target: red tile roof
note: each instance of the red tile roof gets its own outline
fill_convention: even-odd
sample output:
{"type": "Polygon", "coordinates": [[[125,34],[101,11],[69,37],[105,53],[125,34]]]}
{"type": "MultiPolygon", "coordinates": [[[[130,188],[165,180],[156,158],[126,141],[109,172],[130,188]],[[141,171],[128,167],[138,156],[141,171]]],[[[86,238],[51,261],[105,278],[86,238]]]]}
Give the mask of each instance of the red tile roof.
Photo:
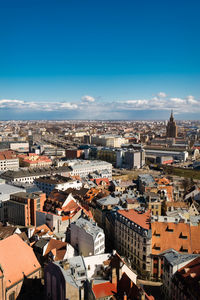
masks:
{"type": "Polygon", "coordinates": [[[94,294],[96,298],[97,299],[110,296],[114,295],[117,291],[116,285],[110,282],[103,282],[105,283],[95,284],[92,289],[94,294]]]}
{"type": "Polygon", "coordinates": [[[118,210],[118,213],[135,223],[145,229],[150,229],[150,218],[151,214],[150,210],[144,213],[140,213],[133,209],[128,209],[130,210],[118,210]]]}
{"type": "Polygon", "coordinates": [[[16,159],[17,157],[14,151],[8,150],[4,151],[1,151],[0,154],[0,160],[3,160],[16,159]]]}
{"type": "Polygon", "coordinates": [[[199,236],[200,238],[200,224],[197,226],[192,226],[188,223],[179,223],[159,222],[152,222],[151,226],[152,228],[152,254],[158,254],[170,248],[172,248],[179,252],[184,252],[182,251],[187,249],[187,253],[200,253],[199,236]]]}
{"type": "Polygon", "coordinates": [[[6,286],[7,288],[24,278],[24,275],[27,276],[33,272],[37,271],[41,267],[34,253],[32,248],[25,243],[18,235],[15,234],[1,241],[0,242],[0,264],[2,268],[6,281],[6,286]]]}

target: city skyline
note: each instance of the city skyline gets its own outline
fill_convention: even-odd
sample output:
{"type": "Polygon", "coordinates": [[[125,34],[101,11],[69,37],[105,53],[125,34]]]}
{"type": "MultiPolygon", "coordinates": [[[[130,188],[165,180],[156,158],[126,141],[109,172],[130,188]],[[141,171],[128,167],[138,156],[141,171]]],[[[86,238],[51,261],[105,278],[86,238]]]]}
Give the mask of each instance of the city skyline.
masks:
{"type": "Polygon", "coordinates": [[[198,14],[200,6],[198,1],[193,0],[190,4],[186,1],[169,1],[162,3],[156,0],[139,3],[132,1],[114,1],[95,3],[89,0],[84,2],[80,1],[31,1],[27,2],[23,0],[17,3],[12,0],[1,4],[1,41],[3,46],[0,50],[0,120],[15,119],[124,119],[130,120],[145,119],[168,119],[171,110],[173,108],[176,120],[187,119],[199,119],[200,107],[200,94],[199,90],[200,74],[200,61],[199,57],[200,43],[198,38],[200,25],[198,14]]]}

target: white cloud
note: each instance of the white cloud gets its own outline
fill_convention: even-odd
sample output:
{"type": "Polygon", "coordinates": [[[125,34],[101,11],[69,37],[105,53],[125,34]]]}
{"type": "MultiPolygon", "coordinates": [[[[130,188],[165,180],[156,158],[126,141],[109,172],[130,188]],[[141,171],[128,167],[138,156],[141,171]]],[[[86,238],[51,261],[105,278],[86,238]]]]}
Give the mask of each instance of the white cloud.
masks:
{"type": "Polygon", "coordinates": [[[17,110],[19,109],[37,111],[50,111],[69,110],[74,110],[78,109],[78,105],[74,103],[66,102],[28,102],[21,100],[17,100],[3,99],[1,100],[0,101],[0,108],[14,109],[17,110]]]}
{"type": "Polygon", "coordinates": [[[167,94],[163,92],[159,92],[157,95],[158,97],[163,98],[167,97],[167,94]]]}
{"type": "Polygon", "coordinates": [[[84,96],[80,99],[84,102],[90,103],[95,102],[95,98],[91,96],[87,95],[84,96]]]}
{"type": "Polygon", "coordinates": [[[184,113],[200,113],[200,99],[196,99],[194,96],[190,95],[184,98],[178,97],[172,97],[166,96],[166,94],[162,92],[162,96],[158,97],[159,93],[156,97],[140,99],[133,99],[110,101],[96,100],[91,96],[85,96],[78,102],[66,102],[62,101],[58,102],[51,102],[45,101],[41,102],[33,101],[30,102],[22,100],[18,100],[4,99],[0,100],[0,109],[9,109],[15,111],[25,112],[27,111],[36,112],[36,113],[41,111],[53,113],[54,112],[71,111],[73,110],[77,112],[77,117],[81,115],[83,117],[87,119],[94,118],[106,118],[110,119],[114,116],[120,118],[120,115],[125,117],[128,112],[135,111],[146,111],[145,114],[149,111],[169,111],[173,109],[175,113],[179,114],[184,113]]]}

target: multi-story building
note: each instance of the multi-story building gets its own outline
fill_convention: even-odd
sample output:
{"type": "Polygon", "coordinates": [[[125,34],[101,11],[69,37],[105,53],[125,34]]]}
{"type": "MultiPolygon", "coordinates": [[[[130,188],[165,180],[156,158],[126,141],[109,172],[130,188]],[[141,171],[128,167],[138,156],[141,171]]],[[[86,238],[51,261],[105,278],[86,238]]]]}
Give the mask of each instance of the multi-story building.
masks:
{"type": "Polygon", "coordinates": [[[65,150],[65,155],[67,159],[74,159],[81,158],[83,154],[84,151],[83,150],[75,149],[69,149],[65,150]]]}
{"type": "Polygon", "coordinates": [[[29,153],[28,155],[22,154],[18,155],[19,160],[20,164],[20,167],[36,168],[41,167],[47,167],[51,166],[52,162],[47,156],[41,156],[34,153],[29,153]]]}
{"type": "Polygon", "coordinates": [[[175,273],[173,278],[172,281],[172,295],[171,299],[174,300],[183,300],[181,299],[188,300],[199,300],[200,298],[200,289],[199,285],[200,277],[200,257],[198,257],[193,260],[180,269],[175,273]]]}
{"type": "Polygon", "coordinates": [[[70,188],[79,189],[83,186],[82,185],[81,181],[75,180],[72,179],[68,177],[63,177],[58,175],[56,176],[51,176],[41,177],[34,180],[34,182],[37,186],[40,189],[45,193],[48,195],[52,192],[51,191],[55,189],[64,191],[70,188]]]}
{"type": "Polygon", "coordinates": [[[103,176],[101,177],[106,177],[111,180],[112,178],[112,164],[108,163],[109,162],[94,160],[95,161],[83,160],[70,160],[72,161],[67,161],[68,166],[72,169],[70,173],[73,176],[77,176],[84,177],[92,173],[96,172],[103,173],[103,176]]]}
{"type": "Polygon", "coordinates": [[[155,160],[161,157],[163,160],[163,156],[164,158],[165,156],[167,161],[169,157],[175,159],[173,160],[177,160],[184,161],[185,162],[189,155],[187,151],[175,151],[158,149],[146,148],[145,151],[146,158],[150,158],[155,157],[155,160]]]}
{"type": "Polygon", "coordinates": [[[29,151],[29,143],[27,142],[11,142],[10,145],[10,149],[18,152],[28,153],[29,151]]]}
{"type": "Polygon", "coordinates": [[[121,149],[117,151],[116,156],[116,166],[119,168],[125,168],[129,169],[138,168],[136,169],[143,167],[145,163],[145,151],[142,149],[138,149],[138,147],[135,151],[135,149],[121,149]]]}
{"type": "Polygon", "coordinates": [[[198,222],[192,223],[189,221],[180,218],[171,218],[163,216],[165,217],[159,217],[152,219],[151,225],[152,233],[152,275],[154,278],[161,279],[163,276],[163,258],[159,255],[168,249],[172,248],[180,253],[184,254],[188,254],[199,253],[199,241],[198,237],[200,236],[200,225],[198,222]]]}
{"type": "Polygon", "coordinates": [[[135,168],[139,169],[141,166],[141,152],[137,151],[126,151],[124,155],[124,163],[127,169],[131,169],[135,168]]]}
{"type": "Polygon", "coordinates": [[[10,196],[10,200],[6,201],[3,203],[4,215],[4,221],[8,221],[9,223],[14,224],[25,226],[32,226],[30,225],[36,226],[36,211],[42,209],[44,205],[45,199],[46,201],[46,196],[45,194],[40,192],[36,193],[37,192],[28,194],[24,192],[20,192],[10,196]]]}
{"type": "Polygon", "coordinates": [[[119,254],[126,256],[130,260],[132,267],[136,269],[139,274],[144,274],[148,276],[151,271],[151,236],[150,215],[150,211],[144,212],[133,209],[119,210],[116,212],[115,227],[115,246],[119,254]]]}
{"type": "Polygon", "coordinates": [[[200,255],[194,254],[182,254],[178,252],[173,249],[169,249],[162,254],[163,260],[163,275],[162,280],[163,284],[162,286],[163,298],[167,300],[172,298],[172,279],[174,274],[180,269],[195,259],[195,258],[200,255]]]}
{"type": "Polygon", "coordinates": [[[177,136],[177,126],[175,120],[174,121],[173,110],[171,113],[170,119],[167,125],[166,129],[166,133],[167,137],[169,137],[176,138],[177,136]]]}
{"type": "Polygon", "coordinates": [[[17,171],[15,171],[9,170],[2,174],[1,177],[2,178],[9,182],[22,184],[29,183],[27,184],[33,183],[35,179],[41,177],[51,175],[55,175],[57,174],[65,176],[69,176],[71,171],[71,169],[70,168],[66,166],[61,166],[63,167],[58,167],[30,169],[21,169],[17,171]]]}
{"type": "Polygon", "coordinates": [[[0,171],[12,170],[16,170],[19,169],[19,158],[18,160],[17,156],[14,151],[8,150],[6,151],[1,151],[0,154],[0,171]]]}
{"type": "Polygon", "coordinates": [[[94,223],[83,218],[79,218],[76,222],[72,223],[70,227],[70,236],[71,244],[79,253],[80,254],[84,256],[95,255],[104,253],[105,249],[105,236],[103,230],[94,223]]]}
{"type": "Polygon", "coordinates": [[[100,135],[98,136],[92,136],[91,141],[91,143],[96,145],[110,147],[120,148],[122,144],[123,144],[127,141],[122,137],[121,136],[109,135],[100,135]]]}

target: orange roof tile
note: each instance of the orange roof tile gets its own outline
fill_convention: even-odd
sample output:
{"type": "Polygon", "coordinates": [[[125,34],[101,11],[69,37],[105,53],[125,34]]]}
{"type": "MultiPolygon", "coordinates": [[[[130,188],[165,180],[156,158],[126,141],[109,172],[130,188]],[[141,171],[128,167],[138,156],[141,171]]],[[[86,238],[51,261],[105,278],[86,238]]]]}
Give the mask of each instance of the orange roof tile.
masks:
{"type": "Polygon", "coordinates": [[[67,243],[66,242],[58,241],[60,240],[51,239],[48,244],[47,248],[44,254],[45,255],[46,255],[50,252],[52,252],[56,257],[55,256],[55,261],[59,259],[60,260],[62,260],[63,259],[66,252],[66,247],[67,243]]]}
{"type": "Polygon", "coordinates": [[[200,234],[200,225],[196,226],[192,226],[188,223],[180,223],[158,222],[152,222],[151,226],[152,228],[152,254],[159,254],[167,249],[172,248],[179,252],[182,252],[187,249],[187,253],[193,253],[196,251],[200,250],[199,240],[200,234]]]}
{"type": "Polygon", "coordinates": [[[27,276],[31,273],[38,270],[41,267],[34,253],[32,248],[25,243],[18,235],[15,234],[1,241],[0,242],[0,264],[3,270],[4,275],[6,280],[6,286],[7,288],[24,278],[24,275],[27,276]]]}
{"type": "Polygon", "coordinates": [[[92,289],[94,294],[96,298],[97,299],[102,298],[114,295],[117,291],[116,285],[110,282],[103,282],[105,283],[95,284],[92,289]]]}
{"type": "Polygon", "coordinates": [[[128,209],[130,210],[118,210],[118,213],[135,223],[145,229],[150,229],[150,220],[151,212],[150,210],[144,213],[140,213],[133,209],[128,209]]]}

